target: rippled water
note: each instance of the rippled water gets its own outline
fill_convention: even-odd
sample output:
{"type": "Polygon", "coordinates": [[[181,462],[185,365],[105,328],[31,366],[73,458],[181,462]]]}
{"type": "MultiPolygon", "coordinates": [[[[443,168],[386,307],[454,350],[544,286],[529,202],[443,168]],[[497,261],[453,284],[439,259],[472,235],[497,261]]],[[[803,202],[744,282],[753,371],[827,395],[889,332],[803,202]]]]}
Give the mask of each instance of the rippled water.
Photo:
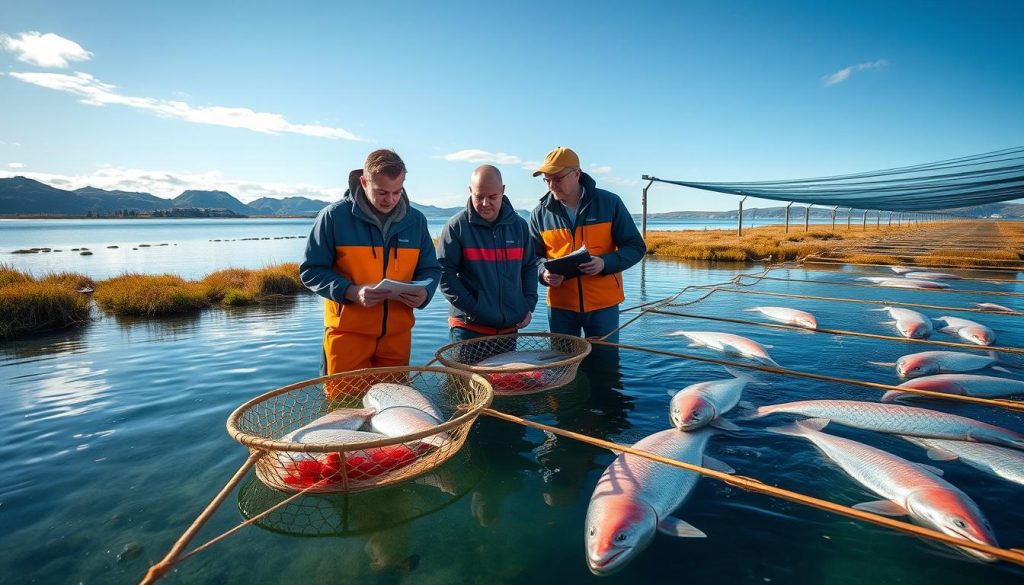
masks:
{"type": "MultiPolygon", "coordinates": [[[[0,367],[9,407],[0,412],[7,438],[0,445],[0,522],[5,532],[0,552],[0,582],[134,583],[168,548],[243,462],[248,452],[228,437],[223,426],[231,410],[257,394],[317,375],[321,328],[319,300],[309,295],[280,306],[208,310],[193,318],[139,321],[100,316],[86,328],[2,344],[0,367]],[[129,543],[141,544],[141,552],[121,555],[129,543]]],[[[182,564],[165,582],[355,583],[596,582],[584,560],[583,522],[590,493],[612,453],[485,417],[477,422],[463,453],[433,475],[377,493],[303,499],[182,564]]],[[[917,539],[702,479],[678,515],[709,534],[707,539],[674,539],[661,535],[621,573],[604,582],[769,583],[1020,583],[1024,571],[1006,563],[986,565],[917,539]]],[[[495,401],[495,408],[570,430],[628,443],[667,427],[668,390],[727,375],[719,366],[624,350],[588,361],[575,384],[549,393],[495,401]]],[[[784,367],[864,380],[895,383],[892,371],[865,364],[931,348],[897,342],[789,331],[650,314],[623,330],[622,343],[711,356],[661,333],[675,328],[735,332],[773,346],[770,354],[784,367]]],[[[747,424],[743,433],[714,437],[707,451],[747,476],[847,505],[877,499],[828,463],[808,442],[763,432],[782,417],[747,424]]],[[[776,298],[721,292],[678,311],[757,320],[739,309],[759,305],[792,305],[815,313],[822,327],[891,334],[883,315],[858,304],[776,298]]],[[[1024,512],[1019,504],[1022,487],[981,473],[959,462],[932,462],[982,506],[1003,546],[1024,548],[1024,512]]],[[[628,304],[662,298],[687,285],[727,281],[736,271],[649,259],[626,274],[628,304]]],[[[966,306],[979,296],[765,280],[749,290],[966,306]]],[[[875,390],[774,376],[765,384],[748,386],[746,398],[760,405],[814,397],[876,399],[875,390]]],[[[217,535],[281,497],[248,477],[200,533],[197,543],[217,535]]],[[[444,300],[440,296],[417,318],[412,363],[426,363],[447,337],[444,300]]],[[[828,432],[860,440],[916,461],[927,461],[921,449],[899,439],[832,425],[828,432]]],[[[985,407],[930,403],[934,407],[1024,431],[1022,416],[985,407]]],[[[1017,316],[961,314],[987,323],[999,336],[999,345],[1024,346],[1017,316]]],[[[854,275],[797,269],[772,272],[773,276],[806,280],[850,281],[854,275]]],[[[958,282],[956,288],[1022,292],[1021,285],[958,282]]],[[[1018,297],[983,299],[1020,308],[1018,297]]],[[[64,267],[90,272],[87,259],[64,267]]],[[[544,330],[542,314],[529,329],[544,330]]],[[[238,266],[260,260],[239,255],[238,266]]],[[[695,290],[679,300],[698,298],[695,290]]]]}

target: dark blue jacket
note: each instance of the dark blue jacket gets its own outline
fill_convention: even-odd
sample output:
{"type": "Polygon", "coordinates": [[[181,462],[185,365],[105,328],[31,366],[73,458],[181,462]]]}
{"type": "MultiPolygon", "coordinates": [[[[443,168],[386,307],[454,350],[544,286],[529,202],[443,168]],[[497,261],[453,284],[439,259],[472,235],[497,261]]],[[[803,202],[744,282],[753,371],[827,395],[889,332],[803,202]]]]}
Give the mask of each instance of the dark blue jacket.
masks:
{"type": "Polygon", "coordinates": [[[441,268],[440,289],[451,304],[450,323],[463,323],[471,330],[474,326],[502,330],[512,328],[534,310],[537,300],[536,256],[526,221],[516,213],[507,197],[503,197],[502,206],[494,223],[487,222],[473,208],[470,200],[465,209],[452,217],[441,233],[437,248],[437,258],[441,268]]]}

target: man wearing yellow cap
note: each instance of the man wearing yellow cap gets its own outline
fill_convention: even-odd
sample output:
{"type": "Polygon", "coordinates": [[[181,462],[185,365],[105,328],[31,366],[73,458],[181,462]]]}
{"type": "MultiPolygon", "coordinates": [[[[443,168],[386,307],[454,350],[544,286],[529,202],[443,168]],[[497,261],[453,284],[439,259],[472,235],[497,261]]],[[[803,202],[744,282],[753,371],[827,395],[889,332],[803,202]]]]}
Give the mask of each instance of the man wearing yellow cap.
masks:
{"type": "MultiPolygon", "coordinates": [[[[646,252],[646,246],[628,210],[616,194],[597,188],[593,178],[582,171],[577,153],[566,147],[557,147],[548,154],[533,176],[543,175],[548,190],[531,214],[530,231],[538,255],[548,260],[563,257],[585,246],[592,259],[578,266],[580,275],[568,277],[549,271],[541,262],[540,281],[548,286],[549,328],[554,333],[591,336],[604,336],[618,328],[618,305],[625,299],[621,273],[641,260],[646,252]]],[[[617,332],[608,340],[617,342],[617,332]]]]}

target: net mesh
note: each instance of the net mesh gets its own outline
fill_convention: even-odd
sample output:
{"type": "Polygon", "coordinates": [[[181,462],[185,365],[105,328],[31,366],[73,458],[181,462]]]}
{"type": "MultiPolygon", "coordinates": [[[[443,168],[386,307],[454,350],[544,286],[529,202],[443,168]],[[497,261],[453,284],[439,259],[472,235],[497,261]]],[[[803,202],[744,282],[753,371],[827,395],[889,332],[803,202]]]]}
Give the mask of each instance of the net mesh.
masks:
{"type": "Polygon", "coordinates": [[[266,486],[285,491],[306,490],[313,493],[350,493],[390,485],[413,478],[432,470],[455,455],[463,445],[471,425],[483,408],[490,404],[492,390],[487,381],[466,371],[443,368],[402,367],[359,370],[304,382],[273,391],[248,402],[235,411],[228,420],[228,433],[251,450],[265,453],[256,463],[256,475],[266,486]],[[332,420],[365,418],[364,428],[370,427],[375,433],[349,430],[312,433],[305,430],[315,421],[319,424],[329,415],[332,420]],[[422,396],[423,404],[387,408],[404,402],[407,395],[422,396]],[[398,424],[378,425],[378,419],[385,411],[389,416],[399,414],[398,424]],[[377,398],[368,409],[367,394],[377,398]]]}
{"type": "Polygon", "coordinates": [[[527,333],[484,337],[462,341],[447,345],[438,350],[435,357],[446,366],[479,374],[490,383],[496,395],[517,395],[535,393],[563,386],[575,378],[580,363],[591,351],[590,343],[578,337],[568,335],[541,333],[527,333]]]}

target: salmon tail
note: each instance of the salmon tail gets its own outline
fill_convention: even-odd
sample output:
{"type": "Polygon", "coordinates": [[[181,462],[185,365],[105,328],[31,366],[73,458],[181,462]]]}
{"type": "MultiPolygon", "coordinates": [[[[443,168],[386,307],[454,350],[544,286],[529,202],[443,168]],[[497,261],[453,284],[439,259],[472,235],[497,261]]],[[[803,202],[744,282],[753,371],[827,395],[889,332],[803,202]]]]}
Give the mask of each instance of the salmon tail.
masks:
{"type": "Polygon", "coordinates": [[[767,431],[779,434],[794,436],[805,436],[814,432],[820,431],[830,422],[829,419],[818,418],[816,419],[808,419],[796,421],[789,425],[778,427],[770,427],[766,428],[767,431]]]}

